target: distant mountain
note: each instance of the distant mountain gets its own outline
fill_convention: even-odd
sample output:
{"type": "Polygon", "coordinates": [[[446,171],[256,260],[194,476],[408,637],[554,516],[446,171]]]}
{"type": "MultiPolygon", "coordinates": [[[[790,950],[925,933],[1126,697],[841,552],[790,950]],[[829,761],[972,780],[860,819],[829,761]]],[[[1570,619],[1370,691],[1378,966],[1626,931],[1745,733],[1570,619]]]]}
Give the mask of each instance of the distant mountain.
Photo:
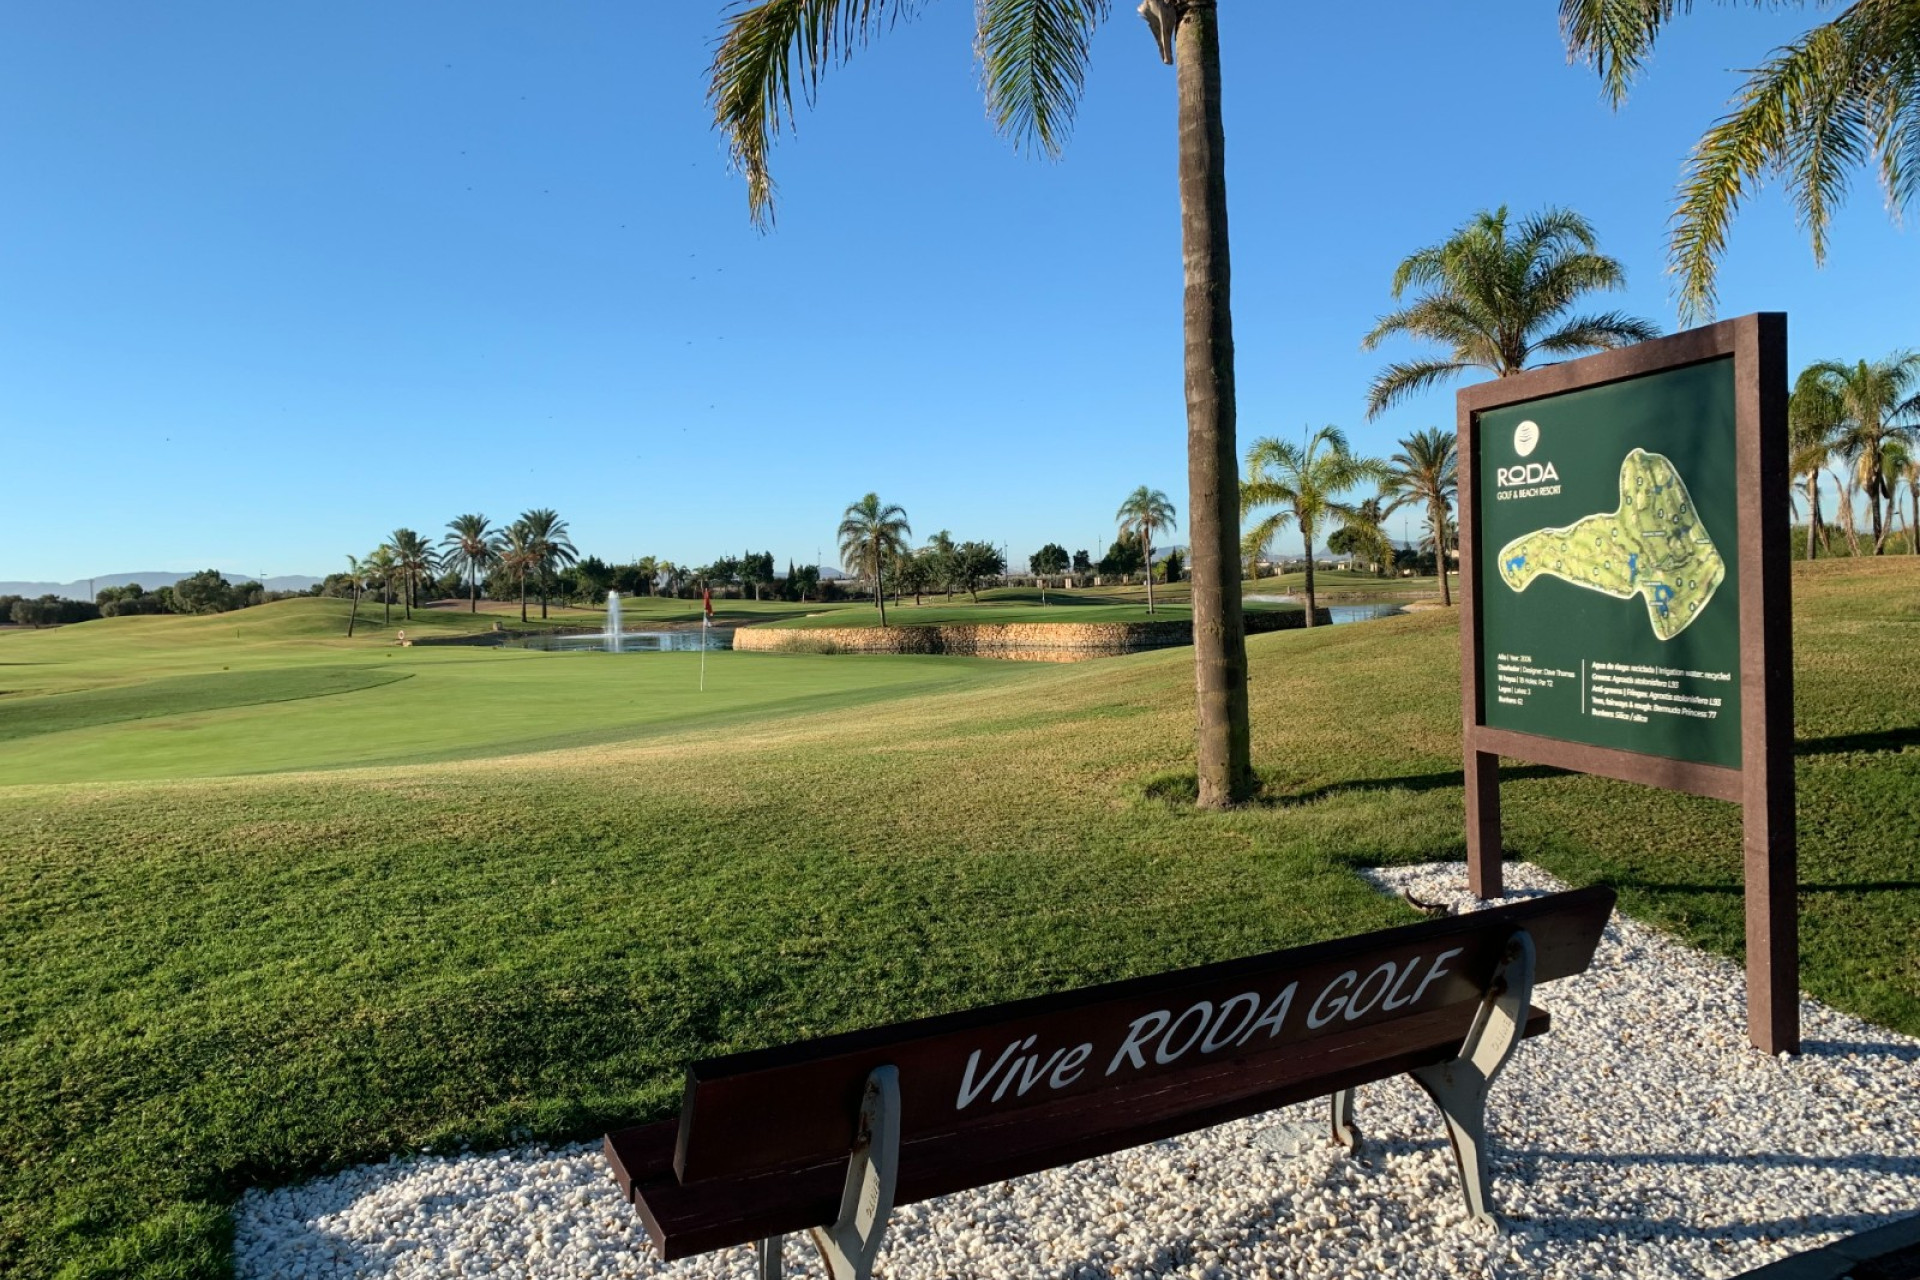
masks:
{"type": "MultiPolygon", "coordinates": [[[[172,571],[146,571],[110,574],[68,583],[0,581],[0,594],[34,597],[50,594],[74,600],[91,601],[99,590],[137,582],[148,591],[171,585],[198,570],[184,572],[172,571]]],[[[281,575],[265,579],[261,584],[271,591],[306,591],[321,579],[302,575],[281,575]]],[[[222,575],[233,584],[256,579],[251,575],[222,570],[222,575]]]]}

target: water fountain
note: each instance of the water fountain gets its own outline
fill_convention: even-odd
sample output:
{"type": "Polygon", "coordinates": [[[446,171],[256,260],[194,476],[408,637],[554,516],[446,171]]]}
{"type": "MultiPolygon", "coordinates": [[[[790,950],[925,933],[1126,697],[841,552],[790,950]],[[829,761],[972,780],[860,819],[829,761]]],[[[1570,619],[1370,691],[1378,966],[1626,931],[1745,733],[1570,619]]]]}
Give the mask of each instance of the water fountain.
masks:
{"type": "Polygon", "coordinates": [[[617,653],[622,651],[623,633],[622,629],[620,596],[618,590],[609,590],[607,598],[607,619],[605,629],[605,647],[608,652],[617,653]]]}

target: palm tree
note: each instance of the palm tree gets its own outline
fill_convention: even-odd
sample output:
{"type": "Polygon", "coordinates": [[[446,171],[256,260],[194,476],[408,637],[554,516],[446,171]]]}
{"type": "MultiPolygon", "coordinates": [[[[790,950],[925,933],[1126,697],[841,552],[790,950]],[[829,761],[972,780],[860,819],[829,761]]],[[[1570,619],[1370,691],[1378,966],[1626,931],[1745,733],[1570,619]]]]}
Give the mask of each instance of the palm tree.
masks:
{"type": "MultiPolygon", "coordinates": [[[[1192,597],[1196,660],[1198,804],[1203,808],[1229,807],[1250,798],[1255,787],[1250,751],[1244,625],[1237,574],[1238,489],[1233,351],[1217,0],[1143,0],[1138,9],[1152,30],[1162,62],[1176,66],[1178,174],[1184,271],[1183,332],[1188,438],[1192,597]]],[[[731,10],[714,57],[708,94],[717,127],[727,136],[735,165],[746,177],[750,212],[762,224],[772,221],[768,154],[773,137],[793,122],[795,84],[810,100],[824,72],[917,5],[914,0],[750,0],[731,10]]],[[[1094,30],[1113,10],[1108,0],[976,0],[977,49],[990,114],[998,131],[1057,156],[1073,121],[1094,30]]]]}
{"type": "Polygon", "coordinates": [[[869,493],[847,508],[837,531],[838,547],[844,566],[857,574],[871,577],[882,628],[887,626],[883,585],[883,571],[894,557],[907,551],[906,539],[911,533],[906,512],[898,505],[882,504],[876,493],[869,493]]]}
{"type": "Polygon", "coordinates": [[[348,561],[348,575],[353,592],[347,637],[352,639],[357,621],[357,609],[367,572],[365,564],[356,556],[350,554],[346,557],[348,561]]]}
{"type": "Polygon", "coordinates": [[[410,620],[412,608],[416,602],[419,584],[438,569],[438,559],[427,541],[410,528],[396,529],[390,536],[389,543],[394,549],[402,582],[405,616],[410,620]]]}
{"type": "MultiPolygon", "coordinates": [[[[1789,398],[1789,424],[1790,476],[1795,479],[1805,475],[1809,514],[1806,559],[1816,559],[1816,547],[1826,535],[1822,519],[1819,480],[1839,449],[1844,426],[1844,410],[1838,398],[1816,367],[1801,373],[1789,398]]],[[[1841,518],[1851,537],[1851,492],[1843,487],[1846,509],[1841,518]]]]}
{"type": "Polygon", "coordinates": [[[957,546],[948,530],[942,529],[931,537],[922,550],[929,562],[929,569],[931,582],[945,589],[947,600],[951,602],[955,589],[955,560],[957,546]]]}
{"type": "Polygon", "coordinates": [[[1916,543],[1916,521],[1920,519],[1920,501],[1916,501],[1908,514],[1903,514],[1899,507],[1900,486],[1904,481],[1920,499],[1920,458],[1916,458],[1914,449],[1904,438],[1888,442],[1883,451],[1883,458],[1886,476],[1891,492],[1888,537],[1890,541],[1895,521],[1904,521],[1906,542],[1909,554],[1913,553],[1916,543]]]}
{"type": "Polygon", "coordinates": [[[392,588],[394,580],[400,572],[399,560],[391,545],[383,543],[370,554],[363,563],[371,579],[382,583],[383,625],[390,625],[392,588]]]}
{"type": "Polygon", "coordinates": [[[1373,564],[1375,576],[1384,578],[1393,558],[1393,547],[1383,523],[1400,505],[1383,482],[1380,492],[1351,505],[1351,513],[1344,517],[1339,530],[1355,549],[1364,551],[1373,564]]]}
{"type": "Polygon", "coordinates": [[[1920,415],[1920,353],[1897,352],[1881,360],[1854,362],[1821,361],[1805,369],[1795,387],[1820,387],[1840,413],[1840,435],[1837,452],[1850,463],[1849,505],[1852,485],[1857,485],[1866,497],[1875,555],[1882,554],[1887,530],[1881,503],[1885,499],[1889,515],[1893,493],[1885,468],[1885,451],[1888,443],[1912,438],[1915,429],[1896,420],[1920,415]]]}
{"type": "MultiPolygon", "coordinates": [[[[1809,231],[1816,264],[1824,261],[1831,214],[1844,200],[1852,169],[1870,161],[1876,166],[1895,220],[1916,192],[1914,140],[1920,133],[1920,95],[1914,91],[1920,36],[1920,0],[1855,0],[1824,24],[1816,25],[1750,72],[1730,112],[1703,134],[1688,162],[1669,239],[1669,269],[1678,279],[1682,319],[1710,316],[1716,299],[1715,278],[1731,221],[1744,197],[1769,176],[1779,176],[1791,194],[1799,220],[1809,231]]],[[[1561,0],[1560,13],[1569,53],[1596,67],[1617,107],[1667,21],[1692,7],[1672,0],[1561,0]]],[[[1777,0],[1756,0],[1756,7],[1777,7],[1777,0]]]]}
{"type": "Polygon", "coordinates": [[[548,605],[553,576],[559,570],[575,563],[578,558],[577,550],[569,540],[567,523],[552,509],[532,509],[522,514],[517,523],[526,527],[532,548],[536,554],[535,570],[540,591],[542,619],[548,619],[548,605]]]}
{"type": "Polygon", "coordinates": [[[481,575],[498,561],[498,533],[492,529],[484,514],[468,513],[458,516],[447,524],[448,533],[442,540],[448,564],[462,567],[469,579],[470,613],[477,613],[477,584],[481,575]]]}
{"type": "Polygon", "coordinates": [[[1130,494],[1117,509],[1115,517],[1121,538],[1134,537],[1140,540],[1146,572],[1149,615],[1155,612],[1153,593],[1152,552],[1153,534],[1158,530],[1171,529],[1175,525],[1176,511],[1164,492],[1142,485],[1130,494]]]}
{"type": "Polygon", "coordinates": [[[1450,358],[1392,362],[1373,380],[1368,396],[1368,418],[1374,418],[1391,405],[1471,368],[1483,368],[1502,378],[1522,371],[1537,354],[1555,358],[1620,347],[1659,336],[1656,324],[1615,311],[1568,316],[1567,312],[1588,293],[1624,289],[1626,272],[1617,260],[1599,253],[1593,225],[1574,211],[1552,207],[1527,218],[1509,233],[1509,213],[1505,205],[1492,212],[1482,211],[1442,243],[1416,251],[1397,267],[1390,291],[1397,302],[1412,285],[1429,289],[1410,304],[1380,318],[1361,346],[1371,351],[1389,336],[1400,334],[1449,346],[1450,358]]]}
{"type": "Polygon", "coordinates": [[[1384,463],[1354,455],[1342,430],[1329,424],[1305,439],[1301,445],[1271,437],[1258,438],[1247,452],[1248,477],[1241,484],[1243,511],[1250,513],[1265,506],[1281,508],[1255,525],[1247,540],[1263,548],[1288,524],[1294,525],[1302,536],[1306,557],[1305,589],[1307,626],[1314,626],[1316,609],[1314,555],[1316,536],[1329,515],[1351,521],[1358,515],[1353,505],[1339,501],[1337,495],[1369,481],[1385,481],[1390,472],[1384,463]]]}
{"type": "Polygon", "coordinates": [[[1400,497],[1401,504],[1419,504],[1426,514],[1428,529],[1436,547],[1436,572],[1441,583],[1443,607],[1451,605],[1445,549],[1450,521],[1449,512],[1458,492],[1457,435],[1436,427],[1418,431],[1398,441],[1401,450],[1388,460],[1390,469],[1386,482],[1400,497]]]}
{"type": "Polygon", "coordinates": [[[497,563],[508,573],[515,577],[519,587],[520,621],[527,623],[527,596],[526,583],[529,575],[538,573],[543,562],[543,553],[531,527],[522,519],[507,527],[497,546],[497,563]]]}

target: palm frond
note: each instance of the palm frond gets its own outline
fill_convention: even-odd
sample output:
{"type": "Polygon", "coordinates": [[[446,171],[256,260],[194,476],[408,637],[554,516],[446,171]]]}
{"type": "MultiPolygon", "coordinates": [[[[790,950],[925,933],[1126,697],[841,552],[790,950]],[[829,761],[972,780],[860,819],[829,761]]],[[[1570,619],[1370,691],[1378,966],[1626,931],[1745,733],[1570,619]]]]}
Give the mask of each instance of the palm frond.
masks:
{"type": "Polygon", "coordinates": [[[1574,317],[1559,329],[1537,340],[1533,345],[1533,350],[1557,355],[1578,354],[1599,350],[1609,350],[1660,337],[1660,327],[1652,322],[1615,311],[1593,315],[1574,317]]]}
{"type": "Polygon", "coordinates": [[[918,0],[760,0],[736,5],[728,17],[710,69],[708,96],[717,129],[726,137],[732,164],[747,180],[750,212],[757,225],[771,225],[773,188],[767,157],[774,137],[794,125],[796,84],[809,105],[815,100],[821,76],[828,66],[843,61],[877,32],[918,9],[918,0]]]}
{"type": "Polygon", "coordinates": [[[1475,366],[1464,362],[1454,361],[1417,360],[1390,363],[1376,376],[1369,388],[1367,403],[1367,417],[1371,421],[1394,404],[1428,389],[1475,366]]]}
{"type": "Polygon", "coordinates": [[[1690,8],[1690,0],[1560,0],[1560,23],[1571,60],[1582,59],[1597,70],[1615,107],[1623,102],[1630,84],[1640,70],[1661,26],[1679,9],[1690,8]]]}
{"type": "Polygon", "coordinates": [[[1057,156],[1071,127],[1083,83],[1094,29],[1110,14],[1109,0],[976,0],[976,48],[986,100],[997,130],[1020,145],[1035,144],[1048,156],[1057,156]]]}

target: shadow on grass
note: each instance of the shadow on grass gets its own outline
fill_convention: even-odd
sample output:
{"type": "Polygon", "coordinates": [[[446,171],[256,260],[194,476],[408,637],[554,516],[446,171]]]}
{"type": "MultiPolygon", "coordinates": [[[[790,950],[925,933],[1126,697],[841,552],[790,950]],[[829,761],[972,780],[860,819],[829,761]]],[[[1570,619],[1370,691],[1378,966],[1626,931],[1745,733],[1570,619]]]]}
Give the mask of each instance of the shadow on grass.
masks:
{"type": "MultiPolygon", "coordinates": [[[[1463,771],[1450,771],[1366,779],[1344,780],[1302,790],[1285,790],[1265,783],[1245,808],[1258,809],[1280,809],[1308,805],[1337,795],[1395,791],[1420,793],[1464,787],[1463,771]]],[[[1171,807],[1194,806],[1198,795],[1197,774],[1186,771],[1170,771],[1153,775],[1139,784],[1139,798],[1171,807]]],[[[1543,765],[1514,765],[1502,769],[1502,781],[1517,781],[1565,776],[1570,771],[1543,765]]]]}
{"type": "Polygon", "coordinates": [[[1910,746],[1920,746],[1920,725],[1887,730],[1809,739],[1796,743],[1795,754],[1799,756],[1890,751],[1899,751],[1910,746]]]}

